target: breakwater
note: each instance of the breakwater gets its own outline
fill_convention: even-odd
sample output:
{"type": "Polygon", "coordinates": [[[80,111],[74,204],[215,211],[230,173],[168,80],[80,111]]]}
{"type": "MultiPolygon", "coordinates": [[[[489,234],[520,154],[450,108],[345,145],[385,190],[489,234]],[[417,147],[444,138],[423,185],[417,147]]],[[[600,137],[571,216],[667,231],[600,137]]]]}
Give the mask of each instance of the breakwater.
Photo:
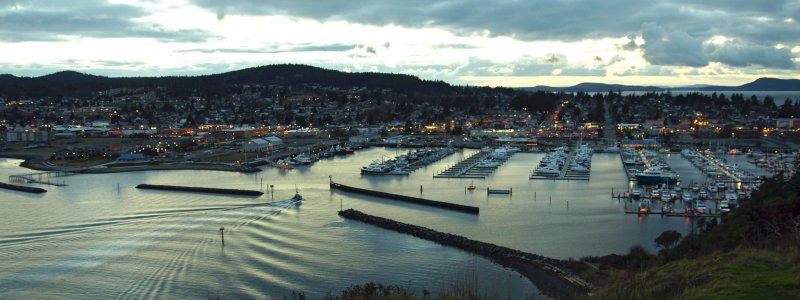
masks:
{"type": "Polygon", "coordinates": [[[223,194],[234,195],[257,196],[263,195],[263,192],[250,190],[230,189],[215,188],[195,187],[183,186],[161,185],[143,184],[139,184],[135,188],[175,191],[195,192],[204,193],[223,194]]]}
{"type": "Polygon", "coordinates": [[[19,191],[30,193],[44,193],[48,191],[46,190],[41,188],[24,186],[9,184],[0,182],[0,188],[19,191]]]}
{"type": "Polygon", "coordinates": [[[544,293],[549,296],[559,298],[577,298],[592,290],[592,285],[585,280],[567,271],[564,266],[564,261],[533,254],[492,244],[469,239],[465,237],[433,230],[428,228],[396,221],[366,214],[353,209],[348,209],[337,213],[342,217],[363,222],[386,229],[415,236],[424,239],[486,257],[504,266],[513,269],[526,277],[544,293]]]}
{"type": "Polygon", "coordinates": [[[389,193],[353,187],[344,185],[331,181],[330,184],[331,189],[337,189],[350,192],[373,196],[403,201],[418,204],[431,206],[453,210],[475,214],[479,214],[479,207],[469,206],[427,199],[389,193]]]}

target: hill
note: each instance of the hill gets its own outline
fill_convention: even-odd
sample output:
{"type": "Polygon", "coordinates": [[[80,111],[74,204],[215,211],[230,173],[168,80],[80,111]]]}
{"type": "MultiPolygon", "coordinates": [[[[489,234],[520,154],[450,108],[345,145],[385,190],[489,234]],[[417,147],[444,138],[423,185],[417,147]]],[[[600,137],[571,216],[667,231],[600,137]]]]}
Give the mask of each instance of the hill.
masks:
{"type": "Polygon", "coordinates": [[[697,89],[703,91],[800,91],[800,80],[796,79],[788,79],[766,78],[760,78],[752,82],[738,86],[709,86],[697,89]]]}
{"type": "Polygon", "coordinates": [[[539,86],[528,88],[522,88],[523,90],[534,91],[566,92],[598,92],[621,91],[639,91],[644,92],[663,91],[666,89],[655,86],[645,86],[625,85],[615,84],[593,83],[582,83],[568,87],[561,87],[539,86]]]}
{"type": "Polygon", "coordinates": [[[301,85],[308,84],[336,87],[346,89],[357,87],[388,89],[401,92],[440,93],[456,88],[444,82],[424,80],[410,75],[367,72],[363,73],[353,73],[331,70],[305,65],[284,64],[263,66],[216,74],[197,76],[143,77],[109,77],[92,75],[71,71],[64,71],[38,77],[19,77],[6,74],[0,75],[0,95],[8,97],[33,97],[71,95],[73,96],[86,95],[99,90],[118,88],[136,88],[162,86],[175,93],[184,93],[195,91],[202,93],[222,93],[231,86],[249,84],[301,85]]]}
{"type": "Polygon", "coordinates": [[[700,84],[688,86],[670,88],[655,86],[649,86],[627,85],[596,83],[581,83],[573,86],[565,87],[538,86],[519,89],[523,90],[532,91],[571,92],[598,92],[621,91],[652,92],[658,92],[670,90],[689,91],[800,91],[800,80],[793,79],[760,78],[752,82],[737,86],[728,86],[706,85],[700,84]]]}
{"type": "Polygon", "coordinates": [[[699,222],[701,233],[688,235],[673,247],[671,242],[661,244],[663,249],[656,255],[646,254],[641,247],[632,247],[631,253],[623,256],[611,255],[600,258],[587,258],[587,261],[595,261],[610,282],[596,294],[599,299],[704,299],[715,298],[724,299],[737,298],[750,299],[755,298],[778,299],[792,298],[800,294],[800,215],[800,173],[796,173],[792,178],[782,180],[782,174],[768,180],[736,209],[722,218],[722,222],[699,222]]]}

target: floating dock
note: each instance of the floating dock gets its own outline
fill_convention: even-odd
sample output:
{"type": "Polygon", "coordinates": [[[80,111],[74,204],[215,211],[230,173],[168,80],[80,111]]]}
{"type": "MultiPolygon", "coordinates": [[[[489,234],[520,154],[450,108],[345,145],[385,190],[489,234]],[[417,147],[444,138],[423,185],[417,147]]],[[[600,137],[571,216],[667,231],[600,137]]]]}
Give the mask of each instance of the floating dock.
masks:
{"type": "Polygon", "coordinates": [[[355,193],[402,201],[418,204],[442,208],[474,214],[479,214],[479,209],[478,207],[462,205],[453,203],[437,201],[433,200],[389,193],[353,187],[344,185],[330,181],[330,188],[355,193]]]}
{"type": "Polygon", "coordinates": [[[182,186],[160,185],[143,184],[139,184],[135,188],[146,189],[164,190],[171,191],[198,192],[199,193],[225,194],[232,195],[259,196],[263,195],[263,192],[251,190],[229,189],[216,188],[196,187],[182,186]]]}
{"type": "Polygon", "coordinates": [[[455,178],[478,179],[484,179],[491,174],[510,157],[510,155],[503,157],[491,157],[492,152],[481,151],[459,162],[438,174],[433,176],[433,178],[455,178]],[[491,165],[485,165],[481,163],[489,159],[493,164],[491,165]]]}
{"type": "Polygon", "coordinates": [[[48,191],[46,190],[41,188],[24,186],[9,184],[0,182],[0,188],[4,189],[20,191],[30,193],[44,193],[48,191]]]}
{"type": "Polygon", "coordinates": [[[650,211],[648,212],[630,211],[626,210],[625,213],[628,214],[652,215],[659,215],[673,217],[677,217],[700,218],[717,218],[721,217],[721,214],[689,214],[677,212],[650,211]]]}
{"type": "Polygon", "coordinates": [[[491,189],[487,187],[487,194],[506,194],[510,195],[512,194],[512,190],[511,188],[507,189],[491,189]]]}

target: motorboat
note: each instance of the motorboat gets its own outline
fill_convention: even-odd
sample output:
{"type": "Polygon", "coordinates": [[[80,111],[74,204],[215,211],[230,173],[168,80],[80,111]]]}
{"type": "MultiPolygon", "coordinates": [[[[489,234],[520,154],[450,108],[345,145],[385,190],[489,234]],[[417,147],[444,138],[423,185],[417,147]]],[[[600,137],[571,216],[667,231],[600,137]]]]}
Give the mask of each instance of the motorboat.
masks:
{"type": "Polygon", "coordinates": [[[695,200],[695,211],[701,214],[703,214],[707,211],[706,210],[705,202],[701,200],[697,200],[696,202],[695,200]]]}
{"type": "Polygon", "coordinates": [[[375,162],[371,162],[368,166],[361,167],[361,174],[366,175],[383,175],[387,174],[390,170],[386,165],[375,162]]]}
{"type": "Polygon", "coordinates": [[[691,193],[687,191],[684,191],[682,195],[682,200],[685,202],[689,202],[693,201],[693,197],[691,193]]]}
{"type": "Polygon", "coordinates": [[[679,179],[679,175],[674,172],[660,168],[655,168],[651,167],[643,171],[636,173],[635,176],[639,184],[653,184],[662,183],[673,184],[677,183],[679,179]]]}
{"type": "Polygon", "coordinates": [[[642,195],[642,190],[638,188],[634,188],[631,192],[630,194],[632,199],[640,199],[642,195]]]}
{"type": "Polygon", "coordinates": [[[301,153],[291,159],[290,163],[297,165],[310,165],[314,162],[313,158],[308,156],[304,153],[301,153]]]}

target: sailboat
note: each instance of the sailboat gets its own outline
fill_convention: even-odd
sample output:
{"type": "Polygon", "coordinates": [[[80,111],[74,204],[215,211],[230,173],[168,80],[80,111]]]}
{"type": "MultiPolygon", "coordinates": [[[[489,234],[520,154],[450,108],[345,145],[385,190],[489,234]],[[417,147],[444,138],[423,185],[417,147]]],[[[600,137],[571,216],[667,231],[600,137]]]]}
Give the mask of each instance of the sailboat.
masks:
{"type": "Polygon", "coordinates": [[[467,188],[470,191],[472,191],[476,189],[476,185],[475,187],[474,183],[471,182],[467,188]]]}

